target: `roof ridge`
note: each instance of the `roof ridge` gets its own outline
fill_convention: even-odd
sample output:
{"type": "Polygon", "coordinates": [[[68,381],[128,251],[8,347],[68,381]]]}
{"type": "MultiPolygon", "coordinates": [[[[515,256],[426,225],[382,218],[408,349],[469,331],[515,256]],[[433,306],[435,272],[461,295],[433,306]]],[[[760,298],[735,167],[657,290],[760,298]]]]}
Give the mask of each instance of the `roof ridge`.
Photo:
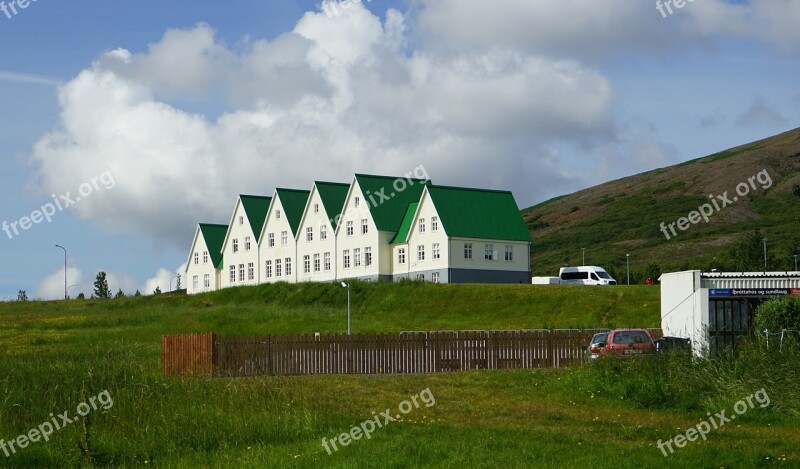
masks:
{"type": "Polygon", "coordinates": [[[513,192],[509,190],[490,189],[482,188],[476,188],[455,186],[451,186],[432,184],[428,187],[433,188],[447,189],[460,190],[464,190],[476,192],[483,192],[503,194],[513,194],[513,192]]]}

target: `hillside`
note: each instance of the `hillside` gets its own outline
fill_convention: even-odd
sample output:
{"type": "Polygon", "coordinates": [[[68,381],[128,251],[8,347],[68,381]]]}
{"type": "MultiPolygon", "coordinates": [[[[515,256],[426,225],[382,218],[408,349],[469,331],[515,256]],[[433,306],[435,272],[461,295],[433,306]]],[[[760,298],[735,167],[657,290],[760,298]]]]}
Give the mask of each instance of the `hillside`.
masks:
{"type": "Polygon", "coordinates": [[[763,251],[760,247],[761,238],[768,237],[769,270],[793,270],[793,254],[799,254],[800,202],[794,186],[800,183],[800,128],[779,135],[680,164],[610,182],[569,195],[552,199],[523,211],[524,218],[533,238],[533,255],[532,264],[534,275],[554,275],[562,265],[581,265],[582,248],[586,248],[586,264],[606,266],[623,283],[626,270],[626,253],[631,255],[632,281],[642,282],[648,264],[655,263],[664,271],[687,268],[745,270],[763,265],[763,251]],[[707,224],[703,219],[683,231],[675,225],[676,237],[667,229],[669,240],[661,230],[661,223],[668,225],[711,201],[712,194],[720,209],[714,208],[707,224]],[[761,179],[755,179],[740,198],[737,194],[737,186],[760,173],[761,179]],[[728,203],[719,198],[727,193],[728,203]]]}

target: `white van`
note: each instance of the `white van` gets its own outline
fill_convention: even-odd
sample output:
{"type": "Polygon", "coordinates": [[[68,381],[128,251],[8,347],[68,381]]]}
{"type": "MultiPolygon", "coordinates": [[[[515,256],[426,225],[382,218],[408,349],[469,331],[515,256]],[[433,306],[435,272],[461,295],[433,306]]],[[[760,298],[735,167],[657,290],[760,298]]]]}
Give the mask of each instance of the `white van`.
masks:
{"type": "Polygon", "coordinates": [[[588,285],[616,285],[617,283],[603,268],[595,266],[581,266],[577,267],[565,267],[560,269],[559,276],[561,284],[588,285]]]}

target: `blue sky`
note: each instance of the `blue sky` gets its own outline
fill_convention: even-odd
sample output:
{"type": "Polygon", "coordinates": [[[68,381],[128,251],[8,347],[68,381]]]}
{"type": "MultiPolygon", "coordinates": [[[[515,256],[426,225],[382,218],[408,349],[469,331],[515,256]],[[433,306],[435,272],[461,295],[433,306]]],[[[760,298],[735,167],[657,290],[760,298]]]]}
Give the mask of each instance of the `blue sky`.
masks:
{"type": "Polygon", "coordinates": [[[13,236],[0,231],[0,255],[8,268],[0,276],[0,299],[26,289],[30,297],[49,299],[63,295],[63,253],[55,244],[68,248],[70,294],[89,293],[96,272],[109,272],[111,288],[148,293],[158,284],[164,290],[185,260],[197,222],[227,223],[238,193],[270,194],[275,187],[310,188],[314,179],[348,181],[354,172],[400,174],[423,164],[435,183],[513,190],[521,207],[609,180],[691,159],[797,127],[800,116],[800,31],[800,0],[708,1],[688,3],[665,18],[652,2],[555,0],[378,0],[354,4],[330,18],[312,1],[239,1],[232,5],[201,0],[119,2],[38,0],[9,18],[0,11],[0,109],[4,125],[0,127],[0,222],[18,223],[59,196],[84,190],[86,198],[13,236]]]}

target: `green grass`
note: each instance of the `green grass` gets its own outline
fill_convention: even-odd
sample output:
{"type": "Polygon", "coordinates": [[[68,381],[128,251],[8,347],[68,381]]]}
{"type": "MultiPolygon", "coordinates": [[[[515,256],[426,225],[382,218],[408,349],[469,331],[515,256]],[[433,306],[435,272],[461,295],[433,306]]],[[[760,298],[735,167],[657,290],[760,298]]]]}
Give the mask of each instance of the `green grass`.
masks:
{"type": "MultiPolygon", "coordinates": [[[[339,376],[267,377],[243,379],[165,378],[160,375],[160,335],[207,330],[225,334],[343,331],[345,295],[334,285],[304,284],[235,289],[197,297],[167,296],[100,302],[13,303],[0,305],[0,437],[9,440],[66,410],[107,389],[114,406],[53,434],[49,442],[37,442],[9,458],[0,453],[3,467],[404,467],[735,467],[800,463],[797,391],[792,380],[799,363],[757,354],[726,361],[636,361],[554,370],[485,371],[416,376],[339,376]],[[736,422],[664,459],[655,444],[658,439],[669,439],[762,386],[770,386],[773,406],[753,410],[736,422]],[[399,403],[429,388],[436,405],[414,409],[407,416],[328,456],[321,444],[322,437],[331,439],[388,408],[395,414],[399,403]]],[[[602,288],[407,284],[356,284],[353,289],[355,330],[376,331],[625,325],[653,326],[658,320],[658,289],[641,287],[602,288]]]]}

